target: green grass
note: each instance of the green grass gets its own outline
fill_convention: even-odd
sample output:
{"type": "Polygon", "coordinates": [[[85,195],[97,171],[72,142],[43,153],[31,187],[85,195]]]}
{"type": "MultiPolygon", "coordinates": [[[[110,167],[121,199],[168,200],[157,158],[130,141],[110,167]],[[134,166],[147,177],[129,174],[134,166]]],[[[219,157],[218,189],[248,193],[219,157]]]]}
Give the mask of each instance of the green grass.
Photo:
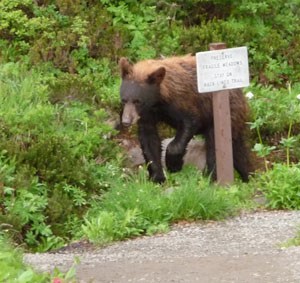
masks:
{"type": "Polygon", "coordinates": [[[281,247],[287,248],[289,247],[296,246],[300,246],[300,227],[299,227],[297,232],[296,233],[295,237],[292,238],[288,240],[282,244],[281,243],[281,247]]]}
{"type": "Polygon", "coordinates": [[[300,246],[300,229],[299,229],[296,236],[292,239],[289,241],[290,246],[300,246]]]}
{"type": "Polygon", "coordinates": [[[144,234],[148,235],[153,233],[167,231],[172,223],[182,220],[194,221],[197,220],[206,220],[210,219],[219,220],[235,214],[241,206],[243,197],[237,193],[236,189],[223,188],[212,185],[208,179],[202,176],[196,168],[190,167],[186,167],[182,172],[173,175],[169,175],[169,179],[164,186],[154,184],[148,180],[147,173],[144,168],[140,168],[138,174],[115,182],[109,191],[105,194],[101,200],[93,203],[88,215],[85,218],[85,222],[83,227],[84,236],[93,242],[101,245],[112,241],[124,239],[144,234]]]}
{"type": "Polygon", "coordinates": [[[28,282],[33,283],[37,283],[50,282],[50,274],[39,274],[32,269],[32,268],[28,266],[23,263],[22,254],[21,250],[17,249],[13,249],[9,244],[7,240],[5,240],[0,234],[0,282],[13,282],[24,283],[28,282]]]}
{"type": "Polygon", "coordinates": [[[73,266],[65,273],[61,272],[58,268],[55,268],[51,274],[47,272],[38,272],[29,265],[24,263],[23,258],[23,250],[19,248],[13,248],[9,240],[0,233],[0,282],[7,283],[13,282],[20,283],[40,283],[61,282],[68,283],[75,282],[75,271],[76,259],[73,266]]]}

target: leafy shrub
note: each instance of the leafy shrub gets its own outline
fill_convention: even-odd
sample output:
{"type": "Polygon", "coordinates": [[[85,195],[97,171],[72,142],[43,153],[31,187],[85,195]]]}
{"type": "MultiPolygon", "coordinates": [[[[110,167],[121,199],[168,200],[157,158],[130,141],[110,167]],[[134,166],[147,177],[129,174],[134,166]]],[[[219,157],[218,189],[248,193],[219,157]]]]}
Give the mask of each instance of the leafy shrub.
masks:
{"type": "Polygon", "coordinates": [[[300,192],[299,183],[300,169],[298,165],[287,166],[283,164],[274,164],[273,168],[267,172],[261,175],[257,176],[256,182],[256,186],[262,191],[266,198],[268,207],[274,209],[300,209],[300,192]]]}
{"type": "Polygon", "coordinates": [[[113,21],[113,26],[124,35],[123,39],[125,48],[129,50],[126,52],[131,58],[138,59],[152,58],[157,56],[160,54],[167,55],[172,54],[174,50],[178,47],[177,34],[169,29],[169,19],[162,13],[156,10],[156,3],[152,1],[121,1],[123,2],[102,0],[101,2],[103,3],[112,17],[113,21]]]}
{"type": "Polygon", "coordinates": [[[288,166],[291,161],[296,162],[299,160],[299,126],[300,116],[299,83],[292,86],[289,84],[287,89],[277,89],[270,87],[266,88],[261,86],[251,87],[252,91],[247,94],[251,96],[251,98],[249,102],[252,110],[252,122],[250,122],[250,128],[254,131],[253,136],[256,141],[256,143],[253,150],[261,157],[264,158],[265,166],[266,170],[268,170],[268,157],[274,162],[280,162],[285,161],[288,166]]]}
{"type": "Polygon", "coordinates": [[[299,125],[300,117],[300,101],[298,95],[300,92],[300,85],[298,84],[290,85],[286,88],[275,88],[271,86],[267,87],[267,88],[260,85],[254,86],[249,89],[254,95],[249,101],[251,108],[252,115],[254,122],[259,120],[260,128],[261,132],[267,134],[273,134],[277,132],[283,131],[287,131],[291,123],[296,129],[299,125]]]}
{"type": "MultiPolygon", "coordinates": [[[[110,62],[107,58],[97,60],[95,59],[89,58],[85,60],[83,65],[82,63],[79,72],[81,80],[80,79],[80,84],[84,86],[86,85],[91,87],[92,85],[93,89],[88,95],[93,98],[93,103],[97,102],[101,105],[109,106],[111,109],[115,109],[119,103],[119,89],[120,83],[119,74],[119,70],[116,70],[118,66],[114,63],[110,62]],[[115,77],[117,72],[117,78],[115,77]]],[[[63,84],[65,84],[63,79],[63,84]]]]}
{"type": "Polygon", "coordinates": [[[239,21],[241,20],[249,26],[246,29],[249,39],[244,42],[249,42],[250,53],[252,58],[251,62],[256,71],[258,78],[261,82],[269,82],[282,84],[287,81],[297,82],[295,71],[299,71],[296,56],[297,50],[293,48],[295,42],[300,39],[295,35],[299,34],[299,16],[300,6],[298,1],[277,1],[275,6],[273,0],[268,0],[260,2],[249,1],[237,6],[233,14],[239,21]]]}
{"type": "Polygon", "coordinates": [[[283,1],[266,0],[259,2],[252,0],[244,1],[240,3],[235,0],[223,1],[218,0],[208,1],[155,1],[151,0],[135,1],[72,1],[68,5],[62,1],[54,1],[50,4],[46,1],[39,1],[38,4],[31,1],[15,1],[3,0],[0,7],[1,13],[0,35],[2,39],[0,42],[2,58],[7,61],[14,61],[22,56],[34,63],[45,62],[52,62],[54,66],[62,70],[73,74],[79,72],[85,63],[92,59],[107,58],[114,63],[120,56],[128,56],[135,60],[144,58],[183,53],[195,52],[207,49],[210,42],[223,41],[227,43],[228,47],[246,45],[249,49],[251,72],[253,79],[261,83],[272,83],[283,86],[286,81],[297,81],[300,54],[298,49],[299,41],[299,20],[300,8],[297,0],[287,2],[283,1]]]}
{"type": "Polygon", "coordinates": [[[0,17],[2,19],[0,27],[0,33],[1,37],[0,46],[4,48],[1,52],[6,61],[13,61],[22,56],[29,55],[30,61],[36,63],[50,61],[58,68],[62,70],[74,73],[77,67],[77,58],[84,54],[88,54],[99,57],[110,54],[109,58],[114,58],[116,49],[114,41],[111,41],[111,37],[116,33],[111,24],[111,18],[107,12],[100,3],[89,4],[85,2],[75,1],[66,5],[63,1],[54,1],[50,4],[45,1],[40,1],[37,3],[30,1],[13,1],[3,0],[0,5],[1,10],[0,17]],[[103,44],[100,45],[100,38],[103,44]]]}
{"type": "Polygon", "coordinates": [[[0,214],[1,222],[6,224],[16,240],[20,242],[24,241],[29,247],[45,250],[62,245],[65,240],[73,236],[80,224],[80,215],[84,214],[89,204],[88,199],[101,195],[102,191],[107,189],[109,180],[113,178],[108,168],[114,168],[113,162],[107,162],[113,158],[115,163],[120,161],[122,156],[115,144],[110,138],[113,133],[112,128],[105,123],[106,115],[104,109],[95,109],[95,106],[75,101],[58,105],[52,105],[49,101],[49,86],[45,81],[54,81],[51,76],[43,76],[42,72],[37,69],[28,70],[24,65],[9,63],[0,67],[1,80],[0,91],[0,107],[1,125],[0,144],[2,149],[0,167],[1,176],[0,191],[1,196],[0,203],[1,210],[0,214]]]}
{"type": "MultiPolygon", "coordinates": [[[[184,48],[179,51],[197,52],[203,50],[207,50],[209,43],[222,41],[227,43],[228,47],[243,46],[247,46],[249,50],[249,60],[252,79],[263,84],[274,84],[282,86],[288,81],[297,82],[299,70],[299,50],[295,47],[299,42],[299,15],[300,7],[298,1],[277,1],[275,6],[273,0],[255,1],[244,1],[241,3],[233,0],[222,3],[229,6],[227,11],[231,9],[230,14],[226,16],[216,13],[206,20],[201,20],[198,24],[188,28],[184,33],[180,33],[179,43],[184,48]]],[[[217,1],[212,1],[217,6],[221,8],[222,4],[217,1]]],[[[210,14],[209,5],[205,13],[210,14]]]]}

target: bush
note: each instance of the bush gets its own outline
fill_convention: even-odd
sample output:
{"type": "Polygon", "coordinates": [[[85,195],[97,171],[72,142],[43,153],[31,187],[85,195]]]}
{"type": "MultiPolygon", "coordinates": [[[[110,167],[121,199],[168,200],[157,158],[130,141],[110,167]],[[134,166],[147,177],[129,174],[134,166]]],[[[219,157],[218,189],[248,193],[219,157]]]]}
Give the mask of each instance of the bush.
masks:
{"type": "Polygon", "coordinates": [[[76,226],[80,228],[80,217],[87,209],[89,205],[89,199],[99,195],[107,189],[109,180],[113,177],[108,167],[114,168],[113,162],[108,162],[113,158],[115,163],[121,160],[122,156],[115,144],[109,137],[113,134],[112,128],[105,123],[106,115],[104,109],[95,109],[95,106],[75,101],[58,105],[52,105],[49,101],[49,86],[45,82],[46,76],[39,70],[32,69],[28,71],[23,65],[11,63],[0,66],[1,81],[0,90],[0,106],[1,126],[0,143],[2,150],[0,158],[0,170],[1,174],[0,193],[1,197],[0,204],[1,209],[0,214],[1,222],[6,224],[16,240],[20,242],[25,241],[29,247],[44,250],[57,247],[63,244],[66,239],[73,237],[76,232],[76,226]]]}
{"type": "Polygon", "coordinates": [[[298,95],[300,92],[300,84],[297,83],[284,88],[277,88],[270,86],[268,87],[264,87],[260,85],[253,86],[248,89],[253,95],[249,102],[251,108],[253,124],[258,121],[261,133],[266,136],[281,132],[283,133],[288,131],[290,124],[296,129],[299,128],[300,114],[300,101],[298,95]]]}
{"type": "Polygon", "coordinates": [[[283,86],[286,81],[296,82],[300,71],[299,62],[300,55],[297,47],[299,43],[299,23],[300,7],[297,0],[287,2],[283,0],[278,1],[266,0],[259,2],[252,0],[245,1],[241,3],[234,0],[222,1],[218,0],[210,1],[154,1],[150,0],[136,1],[73,1],[68,5],[62,1],[52,1],[50,5],[45,1],[39,1],[38,4],[31,1],[17,1],[2,0],[0,12],[1,57],[6,61],[14,61],[23,56],[32,63],[51,62],[59,69],[73,74],[79,72],[83,66],[89,65],[92,59],[107,58],[114,63],[121,56],[128,56],[135,60],[139,59],[200,51],[207,50],[209,43],[221,41],[226,42],[229,47],[245,45],[249,48],[249,53],[252,79],[264,84],[274,84],[283,86]]]}
{"type": "Polygon", "coordinates": [[[268,207],[274,209],[296,209],[296,210],[300,208],[300,199],[299,178],[300,169],[298,165],[287,166],[283,164],[274,164],[273,168],[267,172],[257,177],[256,184],[260,191],[262,191],[266,198],[268,207]]]}
{"type": "Polygon", "coordinates": [[[256,152],[259,157],[263,157],[265,161],[265,166],[268,170],[268,162],[266,158],[268,158],[274,162],[285,162],[288,166],[292,160],[292,162],[297,162],[300,156],[299,151],[299,124],[300,118],[299,83],[292,86],[289,84],[287,89],[276,89],[272,87],[253,86],[248,89],[252,90],[246,95],[251,97],[249,102],[252,110],[252,122],[250,122],[250,128],[254,131],[253,136],[256,141],[256,143],[253,150],[256,152]]]}
{"type": "MultiPolygon", "coordinates": [[[[180,44],[183,48],[179,52],[195,52],[207,50],[210,42],[226,42],[228,47],[247,46],[249,50],[249,61],[252,80],[264,84],[273,84],[279,86],[284,86],[287,81],[294,82],[298,82],[299,65],[299,50],[295,47],[299,42],[299,22],[300,6],[298,1],[276,1],[276,6],[273,0],[255,1],[243,1],[243,3],[232,1],[225,1],[231,14],[224,16],[213,10],[211,15],[211,10],[207,8],[206,13],[210,14],[210,18],[201,20],[198,24],[188,28],[184,33],[180,33],[180,44]]],[[[213,3],[219,7],[223,7],[218,1],[208,1],[213,3]]]]}

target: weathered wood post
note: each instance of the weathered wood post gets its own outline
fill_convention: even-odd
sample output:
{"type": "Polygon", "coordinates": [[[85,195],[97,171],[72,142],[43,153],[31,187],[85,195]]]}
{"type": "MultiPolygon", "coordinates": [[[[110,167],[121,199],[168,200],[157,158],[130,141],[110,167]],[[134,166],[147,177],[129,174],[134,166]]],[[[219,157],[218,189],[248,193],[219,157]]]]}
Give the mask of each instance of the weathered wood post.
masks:
{"type": "Polygon", "coordinates": [[[196,53],[198,89],[199,94],[207,92],[212,92],[214,124],[215,147],[216,157],[216,164],[217,182],[222,185],[227,185],[233,182],[234,178],[233,161],[233,150],[232,145],[230,103],[229,90],[231,89],[244,87],[249,85],[249,76],[247,47],[240,47],[227,49],[225,43],[212,43],[209,47],[210,51],[196,53]]]}
{"type": "MultiPolygon", "coordinates": [[[[216,160],[216,164],[217,182],[221,185],[226,185],[231,184],[234,180],[233,157],[232,141],[231,124],[230,104],[229,97],[229,90],[223,90],[221,91],[217,91],[213,93],[213,104],[214,126],[215,144],[216,160]]],[[[226,49],[226,44],[224,43],[213,43],[208,46],[211,51],[215,50],[226,49]]]]}

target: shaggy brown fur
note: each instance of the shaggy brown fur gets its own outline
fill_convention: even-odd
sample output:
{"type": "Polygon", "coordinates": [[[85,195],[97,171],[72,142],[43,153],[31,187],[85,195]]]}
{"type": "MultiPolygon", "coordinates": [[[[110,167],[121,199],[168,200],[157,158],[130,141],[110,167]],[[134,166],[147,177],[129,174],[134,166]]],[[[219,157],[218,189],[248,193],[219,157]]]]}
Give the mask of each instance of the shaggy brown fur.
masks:
{"type": "MultiPolygon", "coordinates": [[[[180,57],[172,57],[160,60],[146,60],[138,62],[132,66],[126,79],[136,81],[142,84],[146,81],[147,77],[161,67],[166,68],[166,74],[160,86],[161,99],[170,104],[178,108],[196,115],[199,111],[200,106],[202,114],[207,117],[202,117],[202,120],[207,120],[212,118],[212,93],[199,94],[197,88],[197,84],[196,61],[194,56],[187,55],[180,57]]],[[[230,90],[230,100],[232,123],[237,131],[232,131],[235,133],[243,129],[245,126],[243,122],[247,121],[249,110],[247,102],[241,95],[240,90],[230,90]]],[[[123,59],[121,59],[120,64],[121,68],[124,63],[123,59]]]]}
{"type": "MultiPolygon", "coordinates": [[[[192,139],[188,144],[186,150],[186,152],[183,158],[184,164],[185,165],[191,165],[195,166],[198,170],[202,171],[205,169],[206,163],[206,158],[205,145],[203,140],[198,140],[192,139]]],[[[164,168],[166,168],[165,160],[167,147],[173,139],[174,138],[167,138],[162,141],[162,163],[164,168]]]]}
{"type": "MultiPolygon", "coordinates": [[[[212,93],[198,93],[197,88],[197,84],[196,61],[194,56],[189,55],[181,57],[173,57],[160,60],[149,60],[141,61],[133,65],[129,63],[127,59],[123,58],[120,61],[120,65],[123,81],[121,89],[121,97],[126,108],[130,103],[130,109],[132,109],[133,100],[143,104],[151,101],[146,110],[140,111],[136,111],[141,118],[139,128],[148,130],[142,131],[140,131],[140,141],[148,145],[142,145],[146,161],[154,163],[155,169],[149,171],[151,176],[153,170],[160,170],[161,165],[156,166],[158,161],[157,157],[152,156],[159,153],[148,144],[146,134],[149,135],[148,139],[152,139],[156,141],[154,147],[158,146],[157,135],[156,131],[147,129],[151,126],[155,126],[157,122],[164,121],[177,129],[177,133],[174,140],[168,146],[166,158],[167,167],[172,171],[181,170],[180,161],[185,152],[187,144],[192,137],[196,134],[202,134],[206,140],[207,164],[209,171],[214,173],[215,167],[214,137],[213,126],[212,93]]],[[[249,172],[253,169],[250,163],[249,149],[246,145],[246,123],[248,116],[248,106],[245,98],[240,89],[230,90],[230,100],[234,161],[236,169],[241,173],[243,180],[247,181],[249,172]]]]}

